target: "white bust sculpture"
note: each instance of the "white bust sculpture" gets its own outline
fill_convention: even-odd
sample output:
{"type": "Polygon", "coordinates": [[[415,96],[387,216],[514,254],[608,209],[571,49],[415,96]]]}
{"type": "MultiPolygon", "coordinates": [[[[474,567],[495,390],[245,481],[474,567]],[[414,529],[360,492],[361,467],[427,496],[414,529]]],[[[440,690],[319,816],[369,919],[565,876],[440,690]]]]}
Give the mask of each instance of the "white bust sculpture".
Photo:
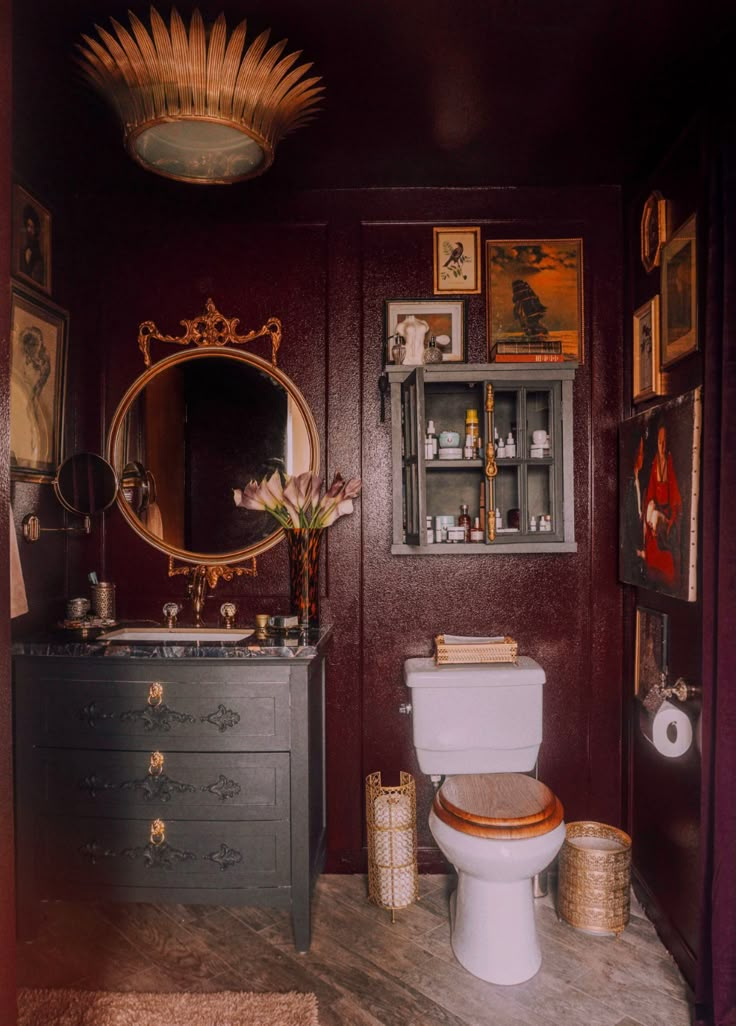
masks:
{"type": "Polygon", "coordinates": [[[397,324],[396,333],[402,336],[406,347],[405,364],[419,365],[423,363],[425,334],[430,330],[427,322],[410,315],[397,324]]]}

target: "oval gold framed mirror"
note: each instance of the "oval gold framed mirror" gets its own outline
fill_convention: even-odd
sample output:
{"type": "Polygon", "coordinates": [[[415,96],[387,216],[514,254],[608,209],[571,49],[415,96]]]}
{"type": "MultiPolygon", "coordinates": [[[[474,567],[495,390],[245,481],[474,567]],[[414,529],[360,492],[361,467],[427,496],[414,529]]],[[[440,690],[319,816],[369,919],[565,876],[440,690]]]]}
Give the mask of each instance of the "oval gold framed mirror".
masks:
{"type": "Polygon", "coordinates": [[[209,566],[237,563],[263,553],[281,540],[283,532],[268,513],[236,508],[232,490],[279,470],[290,475],[319,470],[320,454],[316,424],[304,397],[290,378],[268,361],[248,352],[214,346],[174,354],[153,365],[133,382],[116,409],[108,434],[107,455],[120,484],[116,502],[129,525],[152,546],[174,558],[209,566]]]}

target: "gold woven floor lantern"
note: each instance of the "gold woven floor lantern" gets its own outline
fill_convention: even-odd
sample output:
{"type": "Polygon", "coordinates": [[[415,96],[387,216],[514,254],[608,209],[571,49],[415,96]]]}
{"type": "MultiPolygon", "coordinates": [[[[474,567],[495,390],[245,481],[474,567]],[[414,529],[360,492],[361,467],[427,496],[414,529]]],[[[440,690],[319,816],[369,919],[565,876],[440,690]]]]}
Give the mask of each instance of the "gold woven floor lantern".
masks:
{"type": "Polygon", "coordinates": [[[111,18],[112,32],[95,25],[98,38],[84,34],[84,44],[78,44],[78,61],[86,78],[117,113],[123,128],[125,144],[132,157],[147,170],[181,181],[210,184],[240,181],[262,174],[273,162],[277,143],[290,132],[312,120],[324,92],[320,77],[303,78],[312,64],[297,64],[301,51],[283,55],[287,40],[268,46],[270,30],[265,30],[246,47],[246,21],[241,22],[229,36],[224,15],[220,14],[212,26],[206,27],[199,10],[193,12],[188,32],[178,12],[172,9],[169,27],[154,7],[150,8],[150,33],[136,15],[129,11],[130,30],[111,18]]]}

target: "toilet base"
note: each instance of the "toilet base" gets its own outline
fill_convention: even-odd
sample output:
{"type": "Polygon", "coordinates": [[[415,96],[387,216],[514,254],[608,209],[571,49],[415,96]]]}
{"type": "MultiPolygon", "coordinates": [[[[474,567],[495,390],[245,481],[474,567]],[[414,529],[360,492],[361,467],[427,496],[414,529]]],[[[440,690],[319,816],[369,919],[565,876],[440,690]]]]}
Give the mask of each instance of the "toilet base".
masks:
{"type": "Polygon", "coordinates": [[[457,889],[451,897],[450,909],[451,941],[454,954],[460,964],[473,975],[488,982],[501,985],[516,985],[531,978],[540,970],[542,959],[536,931],[532,880],[528,878],[519,881],[498,883],[472,877],[465,873],[459,873],[457,889]]]}

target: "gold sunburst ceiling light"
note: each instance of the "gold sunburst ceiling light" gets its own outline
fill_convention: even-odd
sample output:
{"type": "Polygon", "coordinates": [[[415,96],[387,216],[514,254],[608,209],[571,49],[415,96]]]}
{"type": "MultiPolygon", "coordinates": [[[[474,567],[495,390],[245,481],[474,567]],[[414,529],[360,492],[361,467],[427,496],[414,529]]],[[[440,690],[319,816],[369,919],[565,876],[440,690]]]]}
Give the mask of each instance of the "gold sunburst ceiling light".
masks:
{"type": "Polygon", "coordinates": [[[265,171],[273,162],[276,146],[282,137],[313,118],[324,90],[319,77],[303,78],[312,64],[297,64],[301,51],[282,56],[288,42],[284,40],[268,48],[269,30],[264,31],[246,48],[246,21],[241,22],[229,37],[223,14],[207,29],[198,9],[192,15],[188,32],[178,12],[172,9],[169,28],[155,8],[150,8],[151,32],[129,11],[130,31],[111,18],[113,33],[95,25],[99,39],[83,35],[85,45],[78,44],[81,69],[97,91],[114,107],[122,123],[127,150],[142,166],[161,175],[182,181],[204,183],[229,183],[254,177],[265,171]]]}

